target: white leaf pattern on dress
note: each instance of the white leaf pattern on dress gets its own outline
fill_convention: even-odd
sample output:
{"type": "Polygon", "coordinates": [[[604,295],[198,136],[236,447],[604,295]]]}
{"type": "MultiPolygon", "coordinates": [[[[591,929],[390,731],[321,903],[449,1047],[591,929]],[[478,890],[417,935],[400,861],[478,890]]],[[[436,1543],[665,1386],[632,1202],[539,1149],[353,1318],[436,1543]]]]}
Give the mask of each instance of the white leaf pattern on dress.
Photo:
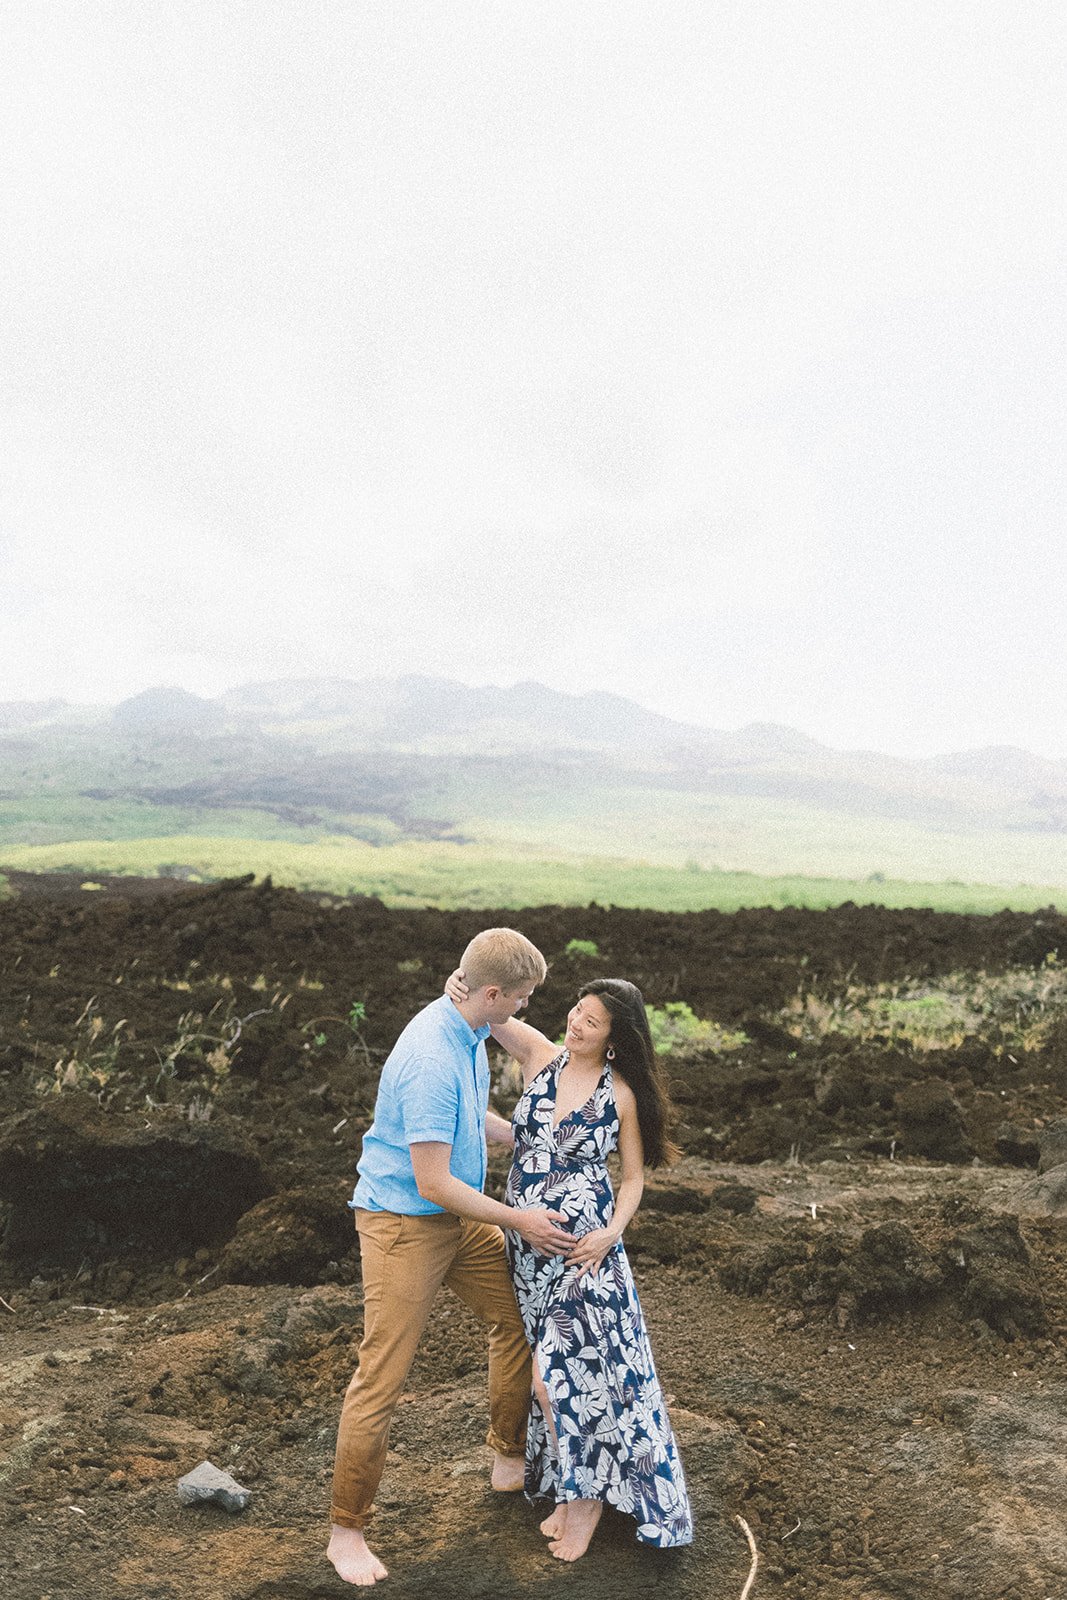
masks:
{"type": "MultiPolygon", "coordinates": [[[[527,1497],[602,1499],[637,1519],[637,1539],[658,1546],[682,1545],[692,1541],[692,1519],[684,1478],[656,1372],[633,1278],[621,1242],[610,1251],[596,1270],[581,1277],[559,1257],[543,1257],[510,1230],[505,1235],[519,1309],[551,1402],[559,1446],[558,1460],[539,1404],[533,1398],[527,1439],[526,1488],[527,1497]]],[[[554,1124],[557,1081],[568,1054],[563,1050],[533,1080],[518,1103],[513,1120],[516,1147],[507,1189],[507,1203],[520,1208],[543,1205],[564,1212],[569,1230],[578,1236],[609,1223],[615,1203],[605,1159],[617,1146],[619,1124],[610,1066],[586,1104],[554,1124]]]]}

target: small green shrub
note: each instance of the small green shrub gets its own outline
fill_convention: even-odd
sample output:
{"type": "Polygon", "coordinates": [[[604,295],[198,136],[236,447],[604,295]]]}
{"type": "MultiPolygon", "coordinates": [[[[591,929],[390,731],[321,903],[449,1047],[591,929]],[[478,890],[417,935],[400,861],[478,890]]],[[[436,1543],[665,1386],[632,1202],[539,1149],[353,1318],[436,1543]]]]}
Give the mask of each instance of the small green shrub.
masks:
{"type": "Polygon", "coordinates": [[[661,1008],[650,1006],[646,1007],[653,1044],[658,1054],[666,1055],[692,1047],[698,1047],[722,1052],[737,1049],[749,1041],[743,1032],[726,1030],[713,1021],[698,1018],[687,1002],[668,1002],[661,1008]]]}
{"type": "Polygon", "coordinates": [[[575,938],[570,940],[565,947],[564,954],[569,957],[576,958],[597,958],[600,954],[599,948],[595,941],[575,938]]]}

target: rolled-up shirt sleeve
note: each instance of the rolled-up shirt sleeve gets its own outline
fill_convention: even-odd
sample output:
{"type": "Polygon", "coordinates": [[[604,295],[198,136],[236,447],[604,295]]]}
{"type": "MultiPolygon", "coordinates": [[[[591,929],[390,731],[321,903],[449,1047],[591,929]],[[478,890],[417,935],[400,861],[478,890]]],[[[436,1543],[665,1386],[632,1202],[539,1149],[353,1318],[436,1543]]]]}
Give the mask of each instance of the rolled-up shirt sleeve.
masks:
{"type": "Polygon", "coordinates": [[[442,1064],[441,1059],[416,1058],[405,1065],[397,1085],[397,1092],[405,1142],[409,1144],[428,1142],[437,1142],[454,1145],[461,1106],[460,1086],[454,1073],[442,1064]]]}

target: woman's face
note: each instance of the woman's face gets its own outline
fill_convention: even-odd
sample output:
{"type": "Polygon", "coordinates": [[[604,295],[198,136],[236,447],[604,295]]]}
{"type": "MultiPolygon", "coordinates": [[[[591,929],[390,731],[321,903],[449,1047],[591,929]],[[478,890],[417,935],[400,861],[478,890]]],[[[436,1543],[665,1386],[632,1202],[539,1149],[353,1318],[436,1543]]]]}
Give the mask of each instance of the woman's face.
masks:
{"type": "Polygon", "coordinates": [[[568,1022],[564,1043],[570,1051],[582,1054],[593,1052],[603,1053],[607,1048],[611,1034],[611,1018],[607,1009],[596,995],[588,995],[578,999],[568,1014],[568,1022]]]}

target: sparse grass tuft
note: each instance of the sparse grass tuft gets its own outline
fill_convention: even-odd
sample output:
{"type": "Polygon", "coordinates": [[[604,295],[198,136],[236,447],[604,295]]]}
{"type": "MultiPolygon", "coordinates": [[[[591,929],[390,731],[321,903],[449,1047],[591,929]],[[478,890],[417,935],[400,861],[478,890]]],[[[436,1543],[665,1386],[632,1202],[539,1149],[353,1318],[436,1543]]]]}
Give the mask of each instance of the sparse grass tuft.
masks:
{"type": "MultiPolygon", "coordinates": [[[[72,1028],[70,1041],[50,1070],[37,1078],[33,1086],[39,1095],[59,1094],[72,1089],[85,1089],[106,1105],[121,1091],[135,1091],[151,1107],[165,1104],[181,1106],[191,1120],[208,1120],[216,1098],[225,1089],[244,1030],[261,1018],[278,1017],[293,996],[278,988],[265,1004],[244,1016],[237,1015],[230,979],[199,979],[195,989],[220,988],[223,992],[207,1009],[189,1009],[177,1017],[172,1038],[151,1048],[152,1061],[131,1039],[125,1018],[110,1025],[101,1013],[96,995],[88,1000],[72,1028]]],[[[158,987],[192,995],[194,985],[187,980],[158,979],[158,987]]]]}
{"type": "Polygon", "coordinates": [[[99,1095],[107,1090],[116,1073],[121,1044],[120,1036],[126,1025],[126,1019],[122,1019],[109,1028],[98,1008],[95,995],[87,1003],[74,1024],[70,1049],[55,1062],[51,1077],[43,1077],[36,1082],[37,1093],[60,1093],[66,1089],[86,1089],[99,1095]]]}
{"type": "Polygon", "coordinates": [[[851,984],[835,994],[801,991],[783,1012],[783,1024],[797,1038],[811,1043],[832,1034],[882,1043],[900,1043],[917,1050],[951,1050],[980,1035],[1000,1050],[1036,1051],[1044,1045],[1055,1023],[1067,1013],[1067,966],[1053,952],[1039,968],[1018,968],[997,974],[962,972],[949,974],[934,982],[910,980],[867,987],[851,984]]]}

